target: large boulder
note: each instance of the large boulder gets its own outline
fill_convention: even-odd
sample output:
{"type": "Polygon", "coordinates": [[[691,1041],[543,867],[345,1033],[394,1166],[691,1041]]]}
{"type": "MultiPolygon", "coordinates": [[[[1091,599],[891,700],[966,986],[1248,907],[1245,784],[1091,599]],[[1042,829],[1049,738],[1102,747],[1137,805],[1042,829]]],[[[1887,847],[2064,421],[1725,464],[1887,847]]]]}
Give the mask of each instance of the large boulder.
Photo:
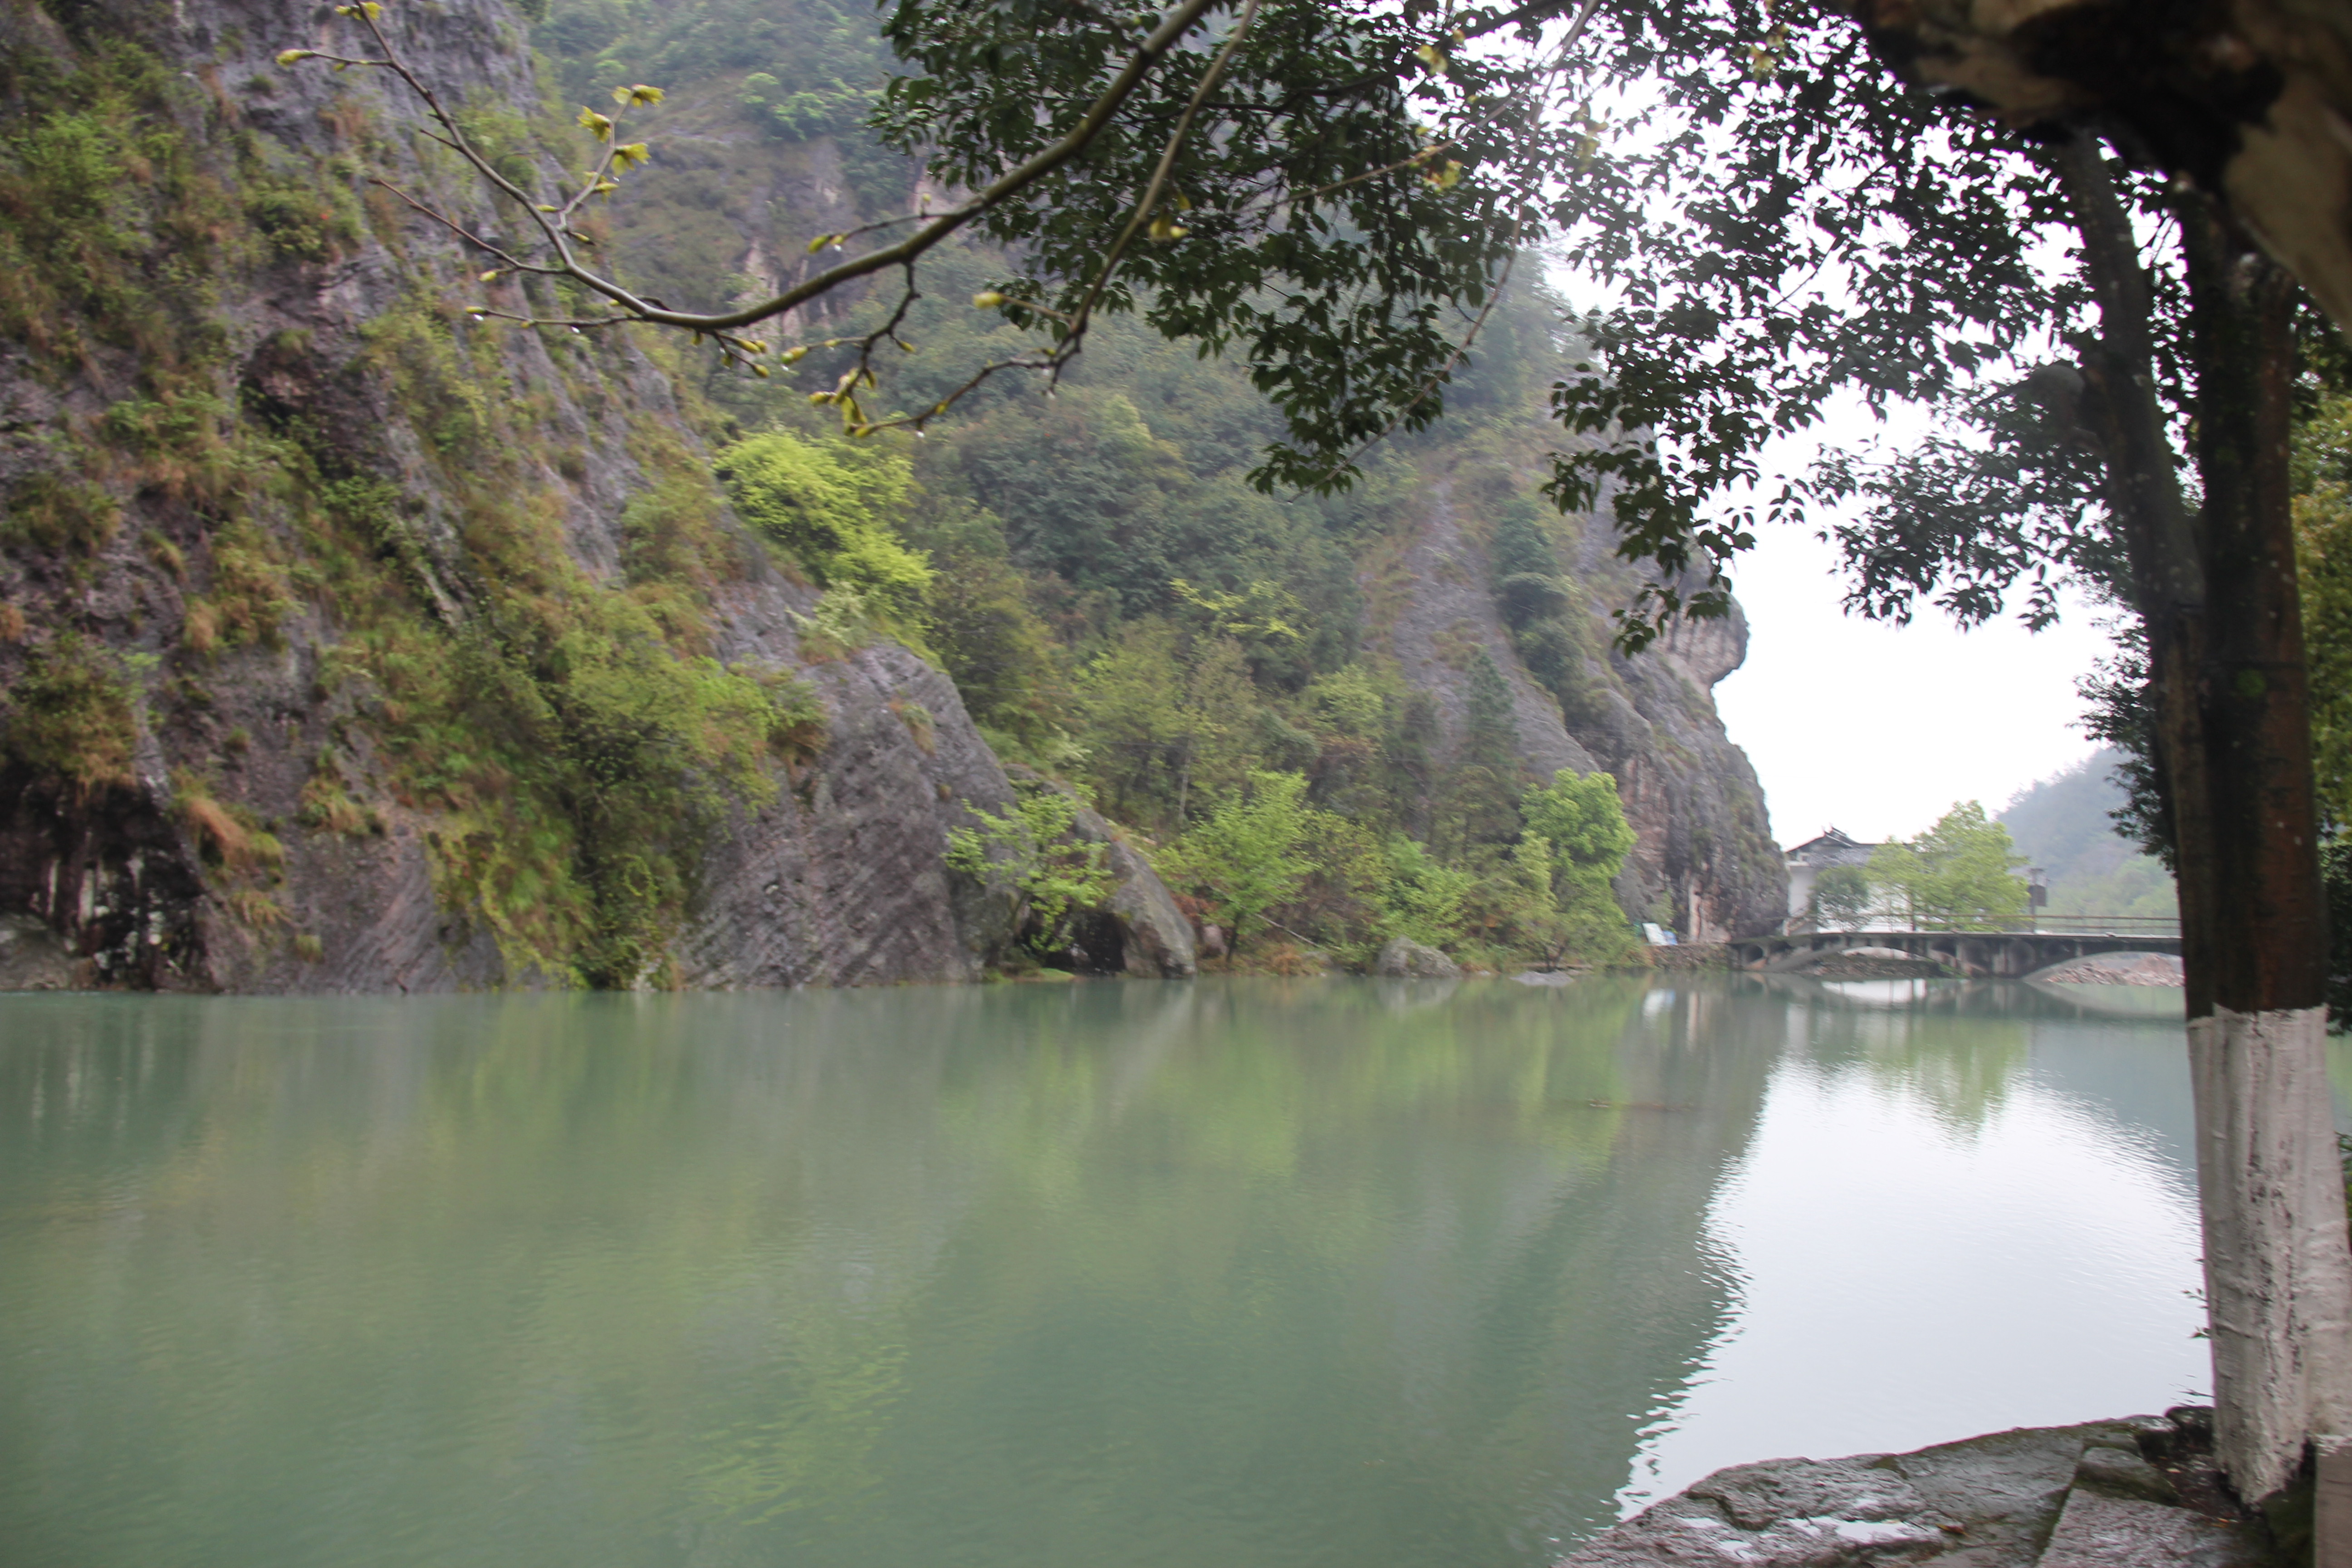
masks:
{"type": "Polygon", "coordinates": [[[1118,880],[1108,902],[1108,911],[1119,926],[1123,968],[1131,976],[1149,978],[1193,978],[1198,969],[1192,928],[1160,879],[1138,850],[1112,837],[1107,864],[1118,880]]]}
{"type": "MultiPolygon", "coordinates": [[[[1108,819],[1081,804],[1071,823],[1068,838],[1106,847],[1105,865],[1114,877],[1114,888],[1100,907],[1083,912],[1076,922],[1075,951],[1080,967],[1144,978],[1188,979],[1196,976],[1198,955],[1192,926],[1144,855],[1124,840],[1108,819]]],[[[1006,764],[1004,773],[1017,786],[1047,790],[1077,800],[1076,793],[1022,764],[1006,764]]]]}
{"type": "Polygon", "coordinates": [[[2157,1416],[2000,1433],[1904,1454],[1769,1460],[1722,1469],[1579,1545],[1554,1568],[1672,1568],[1694,1563],[1739,1563],[1757,1568],[1874,1568],[1894,1563],[1949,1564],[1951,1568],[2116,1568],[2192,1563],[2204,1568],[2254,1568],[2288,1559],[2273,1553],[2263,1521],[2223,1502],[2210,1446],[2210,1411],[2184,1406],[2157,1416]]]}
{"type": "Polygon", "coordinates": [[[1455,962],[1438,950],[1402,937],[1392,939],[1381,948],[1376,959],[1375,973],[1383,977],[1422,979],[1456,979],[1461,972],[1455,962]]]}
{"type": "Polygon", "coordinates": [[[73,956],[45,922],[30,915],[0,916],[0,991],[69,990],[76,985],[76,964],[73,956]]]}
{"type": "MultiPolygon", "coordinates": [[[[1115,929],[1118,957],[1118,968],[1133,978],[1192,979],[1198,971],[1192,928],[1144,855],[1121,839],[1105,818],[1089,809],[1081,809],[1073,824],[1071,837],[1108,847],[1105,863],[1115,879],[1114,889],[1097,916],[1115,929]]],[[[1108,945],[1099,938],[1083,943],[1091,953],[1108,945]]]]}

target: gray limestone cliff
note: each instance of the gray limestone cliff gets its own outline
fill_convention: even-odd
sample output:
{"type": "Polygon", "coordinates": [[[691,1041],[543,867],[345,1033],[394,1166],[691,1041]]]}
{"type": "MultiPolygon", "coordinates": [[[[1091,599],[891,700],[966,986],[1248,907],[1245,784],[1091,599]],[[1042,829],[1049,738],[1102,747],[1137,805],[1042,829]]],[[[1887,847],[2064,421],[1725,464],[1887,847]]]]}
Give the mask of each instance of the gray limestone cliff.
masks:
{"type": "Polygon", "coordinates": [[[1459,747],[1466,724],[1471,663],[1483,651],[1508,683],[1519,747],[1529,777],[1546,781],[1559,768],[1612,773],[1637,842],[1616,889],[1629,913],[1678,930],[1685,942],[1776,931],[1786,911],[1786,869],[1770,835],[1760,783],[1713,707],[1712,688],[1744,661],[1748,629],[1736,606],[1727,619],[1678,623],[1646,651],[1630,657],[1612,647],[1611,611],[1629,599],[1634,582],[1606,524],[1589,518],[1547,516],[1572,644],[1549,685],[1531,672],[1498,599],[1491,546],[1497,512],[1534,489],[1543,431],[1531,431],[1523,462],[1499,462],[1490,456],[1433,471],[1423,484],[1405,533],[1369,561],[1362,576],[1372,611],[1370,640],[1391,656],[1406,680],[1435,698],[1448,746],[1459,747]]]}
{"type": "MultiPolygon", "coordinates": [[[[1013,940],[1013,905],[941,865],[947,830],[1013,791],[946,677],[886,637],[811,631],[820,595],[729,516],[713,483],[675,346],[607,336],[499,331],[462,310],[476,263],[394,190],[435,195],[481,233],[501,221],[374,74],[278,64],[280,49],[347,43],[332,16],[240,0],[55,0],[0,13],[0,107],[16,171],[0,179],[0,910],[11,922],[4,981],[283,992],[423,991],[554,983],[738,986],[972,979],[1013,940]]],[[[482,0],[387,9],[384,25],[506,158],[553,167],[530,58],[513,12],[482,0]]],[[[1189,973],[1157,920],[1167,893],[1130,854],[1107,932],[1144,944],[1102,965],[1189,973]]]]}

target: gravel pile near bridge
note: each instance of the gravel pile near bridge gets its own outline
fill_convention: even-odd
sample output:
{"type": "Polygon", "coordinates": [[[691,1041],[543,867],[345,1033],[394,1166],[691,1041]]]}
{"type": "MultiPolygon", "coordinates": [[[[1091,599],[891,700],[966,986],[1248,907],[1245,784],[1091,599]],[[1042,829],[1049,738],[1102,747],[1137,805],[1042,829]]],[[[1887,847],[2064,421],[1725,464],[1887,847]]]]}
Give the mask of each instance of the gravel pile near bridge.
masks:
{"type": "Polygon", "coordinates": [[[2074,984],[2149,985],[2179,988],[2184,985],[2182,962],[2178,956],[2157,953],[2108,953],[2088,958],[2036,977],[2045,982],[2074,984]]]}

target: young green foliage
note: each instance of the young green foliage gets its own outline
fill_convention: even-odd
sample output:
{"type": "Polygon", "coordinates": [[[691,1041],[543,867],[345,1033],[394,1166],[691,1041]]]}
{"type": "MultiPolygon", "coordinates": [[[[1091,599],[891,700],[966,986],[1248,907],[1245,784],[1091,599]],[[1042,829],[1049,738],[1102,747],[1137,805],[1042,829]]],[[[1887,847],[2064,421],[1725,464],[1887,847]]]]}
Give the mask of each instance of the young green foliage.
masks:
{"type": "Polygon", "coordinates": [[[845,585],[890,616],[918,621],[933,580],[930,564],[898,539],[892,521],[908,508],[912,482],[908,463],[900,454],[859,449],[837,438],[820,443],[781,429],[752,436],[720,451],[715,468],[740,516],[792,553],[822,586],[845,585]]]}
{"type": "Polygon", "coordinates": [[[1622,958],[1632,945],[1632,930],[1612,889],[1637,838],[1624,817],[1614,778],[1605,772],[1580,774],[1562,768],[1550,784],[1528,790],[1519,807],[1527,826],[1523,846],[1531,841],[1544,845],[1549,856],[1553,890],[1560,914],[1560,950],[1591,963],[1607,963],[1622,958]]]}
{"type": "Polygon", "coordinates": [[[1637,838],[1625,818],[1613,776],[1602,771],[1583,774],[1561,768],[1549,784],[1529,788],[1521,800],[1521,812],[1529,833],[1542,837],[1550,844],[1559,875],[1582,885],[1606,886],[1619,874],[1637,838]]]}
{"type": "Polygon", "coordinates": [[[1383,924],[1387,934],[1402,937],[1431,946],[1451,946],[1461,941],[1463,908],[1478,882],[1473,873],[1441,863],[1420,843],[1399,834],[1386,845],[1389,877],[1383,894],[1383,924]]]}
{"type": "Polygon", "coordinates": [[[1116,883],[1106,864],[1108,845],[1072,837],[1079,807],[1076,799],[1047,787],[1021,792],[1005,812],[995,813],[964,804],[978,826],[955,827],[949,831],[944,858],[947,866],[992,888],[1016,891],[1024,905],[1015,921],[1034,952],[1047,953],[1064,946],[1070,915],[1102,904],[1116,883]]]}
{"type": "Polygon", "coordinates": [[[1868,875],[1874,886],[1893,896],[1915,927],[1928,930],[1998,930],[2027,914],[2028,887],[2013,871],[2025,861],[2016,854],[2006,827],[1989,819],[1979,802],[1958,803],[1929,829],[1909,840],[1882,844],[1869,861],[1868,875]]]}
{"type": "Polygon", "coordinates": [[[1160,854],[1160,866],[1176,885],[1205,893],[1227,923],[1237,950],[1244,931],[1274,907],[1290,900],[1315,867],[1303,853],[1318,815],[1305,803],[1307,780],[1300,774],[1252,771],[1245,788],[1223,800],[1208,817],[1160,854]]]}

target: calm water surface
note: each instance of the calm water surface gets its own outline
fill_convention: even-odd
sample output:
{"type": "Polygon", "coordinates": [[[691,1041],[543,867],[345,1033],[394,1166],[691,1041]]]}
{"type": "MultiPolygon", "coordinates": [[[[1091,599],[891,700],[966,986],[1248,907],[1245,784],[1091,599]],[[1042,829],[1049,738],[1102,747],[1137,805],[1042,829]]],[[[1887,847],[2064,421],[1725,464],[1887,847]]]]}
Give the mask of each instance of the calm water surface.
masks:
{"type": "Polygon", "coordinates": [[[1121,984],[764,995],[320,1001],[0,996],[0,1560],[10,1568],[787,1565],[791,1568],[1519,1568],[1724,1462],[1915,1446],[1999,1427],[2158,1408],[2204,1384],[2179,994],[2134,1003],[2011,985],[1722,980],[1688,984],[1121,984]]]}

